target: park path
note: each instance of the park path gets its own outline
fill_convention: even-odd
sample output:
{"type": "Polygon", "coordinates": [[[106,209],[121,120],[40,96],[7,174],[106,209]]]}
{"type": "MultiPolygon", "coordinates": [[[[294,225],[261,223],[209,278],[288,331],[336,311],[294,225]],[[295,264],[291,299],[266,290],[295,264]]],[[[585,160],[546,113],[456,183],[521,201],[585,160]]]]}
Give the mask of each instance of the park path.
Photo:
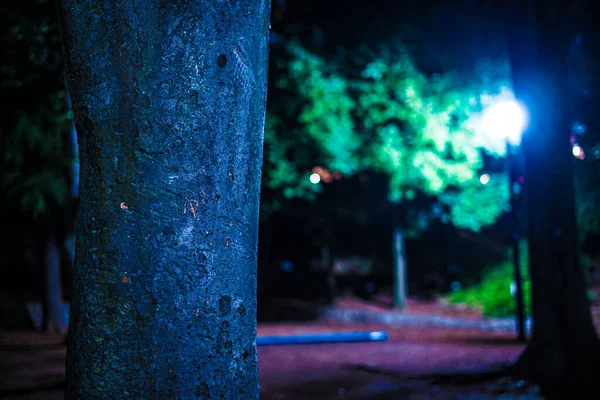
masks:
{"type": "MultiPolygon", "coordinates": [[[[341,399],[355,400],[378,399],[443,399],[496,398],[501,395],[516,394],[531,399],[540,398],[535,386],[522,385],[506,380],[466,387],[453,385],[435,385],[425,379],[410,379],[414,374],[468,371],[513,361],[524,348],[507,335],[439,328],[388,328],[388,342],[259,347],[259,365],[261,384],[261,400],[341,399]]],[[[37,333],[1,333],[0,352],[0,399],[15,400],[62,400],[63,368],[65,353],[59,337],[37,333]]],[[[259,328],[259,335],[273,335],[386,329],[380,325],[346,324],[314,322],[306,323],[263,324],[259,328]]]]}
{"type": "MultiPolygon", "coordinates": [[[[498,333],[517,334],[516,317],[492,318],[484,317],[481,309],[468,308],[462,305],[452,305],[441,299],[435,299],[427,301],[409,297],[406,308],[399,310],[393,309],[390,295],[382,294],[371,300],[366,300],[351,296],[343,296],[337,299],[334,306],[316,307],[310,303],[294,301],[289,305],[298,308],[314,308],[313,312],[319,319],[342,322],[374,323],[394,327],[431,327],[450,328],[498,333]]],[[[595,298],[591,304],[591,311],[597,331],[600,332],[600,283],[590,289],[595,298]]],[[[531,335],[532,323],[531,317],[525,320],[526,333],[531,335]]]]}
{"type": "MultiPolygon", "coordinates": [[[[261,399],[268,400],[337,399],[354,400],[381,399],[448,399],[491,398],[512,393],[532,399],[540,398],[536,388],[506,380],[466,387],[453,385],[435,385],[425,379],[409,379],[416,374],[465,371],[484,368],[513,361],[523,349],[523,345],[515,342],[511,335],[477,331],[431,327],[388,327],[378,324],[342,323],[326,321],[260,324],[259,335],[377,330],[387,330],[390,338],[385,342],[259,347],[259,365],[261,384],[261,399]]],[[[15,400],[62,400],[62,383],[64,376],[65,349],[60,343],[60,337],[31,332],[0,333],[0,399],[15,400]]]]}
{"type": "Polygon", "coordinates": [[[386,342],[291,346],[277,346],[260,348],[259,366],[261,379],[261,399],[267,400],[342,399],[351,400],[384,399],[484,399],[507,398],[540,399],[539,388],[525,383],[502,379],[474,385],[464,386],[449,384],[435,384],[418,376],[424,374],[450,374],[486,370],[513,362],[525,346],[516,342],[512,335],[471,330],[430,327],[393,327],[377,324],[315,322],[301,325],[291,323],[262,325],[259,331],[260,335],[276,335],[298,333],[340,332],[362,330],[387,330],[389,337],[386,342]]]}
{"type": "MultiPolygon", "coordinates": [[[[422,301],[409,299],[407,307],[402,310],[391,309],[387,302],[371,302],[351,297],[344,297],[339,300],[335,307],[327,307],[321,310],[321,317],[328,320],[341,321],[352,321],[366,323],[378,323],[390,326],[411,326],[451,328],[500,333],[516,333],[516,318],[485,318],[479,309],[469,309],[459,306],[445,304],[442,300],[422,301]]],[[[527,318],[525,322],[526,332],[530,334],[532,325],[531,319],[527,318]]]]}
{"type": "MultiPolygon", "coordinates": [[[[424,374],[456,373],[485,370],[513,362],[524,348],[524,344],[515,341],[514,329],[488,329],[489,320],[481,317],[480,311],[447,306],[438,302],[425,302],[411,299],[406,310],[399,312],[390,309],[382,299],[378,302],[369,302],[344,296],[331,308],[320,309],[315,320],[300,322],[261,323],[257,332],[260,336],[353,331],[384,330],[388,332],[388,341],[382,342],[259,347],[259,365],[262,400],[306,400],[310,399],[337,400],[381,400],[404,399],[409,400],[432,399],[437,400],[460,399],[541,399],[538,388],[525,382],[502,379],[467,385],[434,382],[419,375],[424,374]]],[[[65,350],[60,337],[36,332],[15,331],[0,333],[0,400],[63,400],[63,390],[65,350]]],[[[600,327],[600,305],[597,301],[592,308],[596,323],[600,327]]],[[[514,321],[509,319],[508,324],[514,326],[514,321]]]]}

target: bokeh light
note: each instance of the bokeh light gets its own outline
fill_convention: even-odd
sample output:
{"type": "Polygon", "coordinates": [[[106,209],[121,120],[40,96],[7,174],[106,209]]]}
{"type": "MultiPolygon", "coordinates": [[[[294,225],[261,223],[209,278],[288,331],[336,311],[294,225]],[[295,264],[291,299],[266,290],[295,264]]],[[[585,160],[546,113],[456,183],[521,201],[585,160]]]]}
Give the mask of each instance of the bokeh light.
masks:
{"type": "Polygon", "coordinates": [[[572,147],[572,154],[579,159],[584,159],[585,157],[585,155],[583,149],[580,145],[576,144],[575,143],[572,147]]]}
{"type": "Polygon", "coordinates": [[[489,182],[491,178],[489,174],[484,174],[480,176],[480,183],[484,185],[485,185],[489,182]]]}
{"type": "Polygon", "coordinates": [[[321,180],[321,178],[319,174],[317,173],[312,173],[309,178],[311,183],[314,184],[318,184],[321,180]]]}

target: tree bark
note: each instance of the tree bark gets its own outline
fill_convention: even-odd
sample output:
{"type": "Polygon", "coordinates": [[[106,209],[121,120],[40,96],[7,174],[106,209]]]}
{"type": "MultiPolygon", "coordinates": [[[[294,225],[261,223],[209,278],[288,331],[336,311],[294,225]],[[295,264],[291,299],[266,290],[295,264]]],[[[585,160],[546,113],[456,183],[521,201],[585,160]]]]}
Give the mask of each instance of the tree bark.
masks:
{"type": "Polygon", "coordinates": [[[269,2],[265,0],[211,1],[140,1],[63,0],[58,3],[61,34],[80,148],[80,190],[72,306],[68,343],[65,399],[223,399],[258,399],[258,385],[256,339],[256,266],[260,177],[266,94],[269,2]]]}
{"type": "Polygon", "coordinates": [[[598,367],[600,363],[600,346],[591,317],[579,254],[575,209],[571,147],[569,140],[569,122],[567,114],[567,54],[569,42],[568,8],[566,2],[526,1],[513,0],[508,4],[507,25],[508,43],[515,93],[528,107],[530,116],[529,126],[523,137],[528,196],[530,273],[532,282],[533,334],[530,343],[516,365],[517,372],[540,383],[547,398],[569,398],[585,389],[598,392],[598,367]]]}

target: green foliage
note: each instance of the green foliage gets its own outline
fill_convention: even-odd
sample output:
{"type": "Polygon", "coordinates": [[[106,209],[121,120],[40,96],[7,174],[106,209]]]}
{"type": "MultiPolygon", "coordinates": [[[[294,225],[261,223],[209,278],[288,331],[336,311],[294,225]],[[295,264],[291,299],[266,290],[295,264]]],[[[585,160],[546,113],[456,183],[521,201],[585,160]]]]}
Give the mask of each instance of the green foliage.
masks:
{"type": "Polygon", "coordinates": [[[265,142],[263,183],[267,188],[276,190],[280,189],[285,198],[301,198],[314,199],[321,187],[310,183],[303,172],[313,167],[310,161],[311,155],[310,150],[306,148],[306,136],[295,136],[300,132],[288,131],[279,118],[274,113],[268,112],[266,120],[264,138],[265,142]]]}
{"type": "Polygon", "coordinates": [[[577,205],[577,214],[579,231],[581,239],[585,239],[588,234],[600,234],[600,157],[596,158],[593,154],[589,154],[584,161],[576,161],[574,175],[577,205]]]}
{"type": "Polygon", "coordinates": [[[429,195],[438,195],[450,186],[459,186],[474,179],[476,170],[482,166],[481,156],[477,148],[469,144],[472,131],[465,129],[465,116],[469,107],[468,99],[461,99],[460,93],[453,87],[455,81],[451,75],[426,77],[417,70],[406,51],[397,47],[381,49],[375,59],[367,64],[361,74],[364,81],[357,82],[356,86],[359,91],[359,105],[357,113],[372,143],[368,157],[370,167],[384,171],[391,176],[390,194],[393,199],[400,201],[412,191],[421,191],[429,195]]]}
{"type": "Polygon", "coordinates": [[[585,160],[574,160],[574,172],[577,206],[577,210],[580,238],[584,240],[591,235],[600,235],[600,122],[597,117],[597,110],[600,104],[600,61],[598,49],[600,48],[600,35],[593,30],[579,38],[577,45],[573,47],[569,56],[569,90],[568,97],[570,105],[569,112],[571,117],[581,129],[573,129],[573,138],[585,151],[585,160]]]}
{"type": "Polygon", "coordinates": [[[69,167],[72,160],[69,138],[69,130],[71,126],[71,116],[67,106],[67,93],[65,89],[59,40],[55,20],[55,14],[52,2],[36,1],[34,7],[2,7],[3,16],[2,27],[3,53],[0,59],[0,90],[5,115],[0,126],[3,143],[0,153],[0,185],[3,195],[1,199],[5,209],[21,211],[36,217],[47,211],[51,205],[60,207],[67,200],[69,191],[68,178],[69,167]]]}
{"type": "Polygon", "coordinates": [[[347,81],[328,65],[324,59],[309,52],[296,43],[291,43],[279,56],[279,61],[271,67],[272,73],[270,99],[278,98],[268,103],[265,132],[265,165],[263,183],[268,188],[280,191],[285,198],[303,198],[312,200],[321,189],[319,185],[312,185],[307,178],[314,166],[325,165],[334,170],[348,175],[357,169],[359,160],[357,152],[360,146],[354,131],[354,123],[350,113],[354,104],[348,93],[347,81]]]}
{"type": "MultiPolygon", "coordinates": [[[[506,317],[515,316],[516,308],[515,300],[510,293],[510,285],[514,278],[513,273],[514,269],[510,252],[507,252],[505,261],[488,267],[484,269],[480,282],[450,294],[446,299],[452,304],[462,304],[474,308],[481,308],[485,317],[506,317]]],[[[520,247],[521,251],[520,257],[521,273],[523,280],[523,294],[526,314],[531,315],[531,284],[528,272],[528,252],[526,242],[523,242],[520,247]]],[[[591,284],[591,261],[588,257],[582,256],[582,264],[587,283],[591,284]]],[[[588,292],[588,297],[591,303],[596,300],[594,292],[588,292]]]]}
{"type": "MultiPolygon", "coordinates": [[[[484,270],[482,280],[476,285],[454,292],[448,296],[448,302],[455,304],[464,304],[470,307],[477,308],[482,308],[484,316],[491,317],[507,317],[515,315],[516,306],[514,297],[510,294],[510,285],[514,278],[512,261],[507,253],[507,259],[499,264],[489,267],[484,270]]],[[[521,275],[523,279],[523,291],[526,314],[530,316],[531,310],[531,283],[527,272],[528,258],[527,252],[522,250],[526,248],[523,244],[521,254],[521,275]]]]}
{"type": "Polygon", "coordinates": [[[280,84],[285,86],[294,85],[300,98],[309,99],[303,105],[298,116],[298,121],[302,126],[305,133],[318,144],[325,160],[329,167],[344,174],[352,173],[358,166],[359,161],[356,152],[360,147],[361,143],[354,131],[354,125],[351,114],[354,104],[348,93],[348,81],[335,71],[327,68],[325,60],[310,53],[298,45],[292,44],[289,49],[293,60],[290,65],[290,73],[289,78],[295,82],[283,79],[280,84]]]}
{"type": "Polygon", "coordinates": [[[272,83],[265,136],[264,186],[284,194],[284,198],[314,199],[321,187],[309,183],[308,178],[314,167],[321,166],[346,177],[364,171],[383,173],[389,177],[389,200],[402,204],[414,204],[418,198],[438,198],[443,210],[438,215],[459,227],[477,230],[494,222],[507,207],[508,194],[507,185],[496,178],[490,185],[481,185],[478,180],[483,163],[482,151],[486,151],[496,156],[503,156],[504,147],[485,138],[476,123],[486,97],[482,88],[485,83],[489,94],[500,93],[500,79],[492,86],[489,74],[476,79],[472,71],[430,75],[420,72],[406,48],[398,41],[350,53],[341,52],[334,57],[324,57],[309,51],[297,42],[290,42],[274,50],[272,57],[276,60],[271,68],[272,83]]]}
{"type": "Polygon", "coordinates": [[[451,211],[451,220],[460,228],[478,231],[481,226],[488,226],[493,224],[499,215],[506,211],[510,211],[509,199],[508,176],[505,174],[492,174],[489,182],[485,185],[481,185],[478,181],[472,180],[467,184],[463,185],[460,190],[448,191],[440,196],[440,201],[450,207],[451,211]]]}

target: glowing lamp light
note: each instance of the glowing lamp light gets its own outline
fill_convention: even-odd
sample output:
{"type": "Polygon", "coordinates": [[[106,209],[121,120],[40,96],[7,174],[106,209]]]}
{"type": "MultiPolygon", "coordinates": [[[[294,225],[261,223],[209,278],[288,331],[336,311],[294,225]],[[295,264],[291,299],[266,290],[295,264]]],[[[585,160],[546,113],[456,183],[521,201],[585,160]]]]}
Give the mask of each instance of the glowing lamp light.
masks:
{"type": "Polygon", "coordinates": [[[312,173],[309,178],[311,183],[314,184],[318,184],[321,180],[321,178],[319,174],[317,173],[312,173]]]}
{"type": "Polygon", "coordinates": [[[520,145],[521,137],[528,123],[528,114],[524,105],[516,100],[512,99],[507,99],[491,105],[484,110],[481,117],[481,126],[486,135],[493,138],[504,139],[508,141],[511,145],[520,145]]]}
{"type": "Polygon", "coordinates": [[[482,185],[486,185],[490,180],[491,178],[489,174],[484,174],[480,176],[480,182],[482,185]]]}
{"type": "Polygon", "coordinates": [[[582,160],[585,158],[585,154],[582,147],[580,145],[576,144],[574,144],[572,148],[572,154],[577,158],[582,160]]]}

